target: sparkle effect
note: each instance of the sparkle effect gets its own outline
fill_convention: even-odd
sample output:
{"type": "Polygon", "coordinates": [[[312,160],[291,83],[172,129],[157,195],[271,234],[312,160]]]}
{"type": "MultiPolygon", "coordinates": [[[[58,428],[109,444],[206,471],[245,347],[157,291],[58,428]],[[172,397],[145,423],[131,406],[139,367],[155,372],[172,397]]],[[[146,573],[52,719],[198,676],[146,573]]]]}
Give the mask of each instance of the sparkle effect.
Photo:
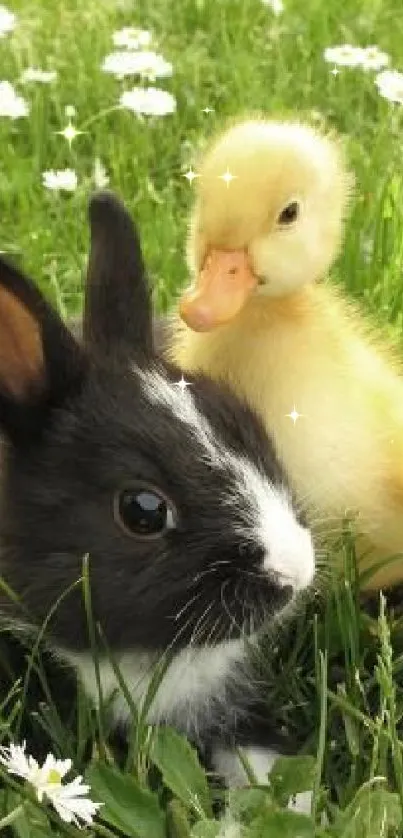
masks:
{"type": "Polygon", "coordinates": [[[175,382],[175,386],[179,388],[182,393],[184,393],[187,387],[191,385],[191,383],[185,380],[183,376],[183,374],[178,382],[175,382]]]}
{"type": "Polygon", "coordinates": [[[214,109],[211,108],[207,106],[206,107],[202,109],[202,112],[206,114],[209,114],[214,112],[214,109]]]}
{"type": "Polygon", "coordinates": [[[286,417],[290,418],[293,422],[295,426],[297,419],[301,417],[302,415],[296,409],[295,405],[294,404],[293,409],[289,414],[286,414],[286,417]]]}
{"type": "Polygon", "coordinates": [[[200,176],[190,167],[187,172],[186,172],[182,175],[188,180],[189,184],[192,184],[193,180],[200,176]]]}
{"type": "Polygon", "coordinates": [[[232,174],[227,167],[227,168],[226,172],[221,175],[217,176],[221,179],[226,183],[228,189],[229,184],[238,176],[232,174]]]}
{"type": "Polygon", "coordinates": [[[63,130],[55,132],[62,136],[66,139],[68,143],[70,148],[71,148],[72,143],[76,137],[84,133],[83,131],[77,130],[70,120],[68,124],[63,130]]]}

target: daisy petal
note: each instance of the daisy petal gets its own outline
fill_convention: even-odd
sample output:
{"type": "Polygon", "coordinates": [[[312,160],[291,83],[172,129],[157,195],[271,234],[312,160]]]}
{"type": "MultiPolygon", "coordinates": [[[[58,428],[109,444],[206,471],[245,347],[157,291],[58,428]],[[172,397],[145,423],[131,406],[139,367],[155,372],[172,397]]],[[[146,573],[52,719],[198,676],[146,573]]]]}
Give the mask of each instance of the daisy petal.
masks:
{"type": "Polygon", "coordinates": [[[377,75],[375,79],[375,83],[381,96],[394,103],[403,104],[403,73],[391,70],[385,70],[377,75]]]}
{"type": "Polygon", "coordinates": [[[1,5],[0,8],[0,38],[2,38],[14,29],[16,24],[16,17],[14,13],[8,10],[5,6],[1,5]]]}
{"type": "Polygon", "coordinates": [[[22,97],[17,94],[13,86],[7,81],[0,81],[0,116],[8,117],[12,119],[16,119],[20,117],[27,116],[29,112],[29,106],[22,97]]]}
{"type": "Polygon", "coordinates": [[[12,744],[8,747],[0,747],[0,762],[10,774],[15,774],[30,783],[35,790],[38,801],[42,801],[45,797],[53,806],[61,819],[65,822],[80,826],[84,823],[90,825],[98,810],[103,804],[94,802],[87,797],[91,787],[83,782],[83,776],[78,776],[71,781],[63,784],[62,780],[72,768],[71,759],[61,760],[49,753],[41,767],[32,756],[26,754],[26,747],[25,742],[20,746],[12,744]]]}
{"type": "Polygon", "coordinates": [[[141,48],[147,47],[151,44],[152,36],[150,31],[138,29],[134,27],[125,27],[113,33],[113,42],[116,47],[134,50],[141,48]]]}
{"type": "Polygon", "coordinates": [[[53,170],[46,171],[42,173],[43,185],[50,190],[74,192],[78,184],[76,171],[69,169],[55,171],[53,170]]]}
{"type": "Polygon", "coordinates": [[[105,72],[113,74],[120,78],[133,75],[139,75],[148,78],[167,77],[171,76],[173,71],[172,64],[168,62],[160,55],[151,51],[143,51],[135,52],[122,51],[112,53],[105,58],[101,68],[105,72]]]}
{"type": "Polygon", "coordinates": [[[262,0],[263,4],[271,8],[271,9],[276,16],[281,14],[284,10],[283,0],[262,0]]]}
{"type": "Polygon", "coordinates": [[[56,71],[45,71],[41,69],[37,68],[28,68],[24,70],[21,76],[21,83],[41,83],[45,84],[50,83],[56,80],[57,76],[56,71]]]}
{"type": "Polygon", "coordinates": [[[364,57],[364,50],[359,47],[355,47],[348,44],[333,47],[329,47],[324,50],[324,60],[335,65],[350,67],[356,67],[362,64],[364,57]]]}
{"type": "Polygon", "coordinates": [[[93,175],[93,180],[96,188],[101,189],[105,188],[109,184],[110,180],[107,171],[100,158],[96,158],[94,162],[93,175]]]}
{"type": "Polygon", "coordinates": [[[129,109],[135,113],[153,116],[162,116],[173,113],[176,109],[176,101],[174,97],[166,91],[160,90],[154,87],[143,88],[137,87],[129,91],[125,91],[121,96],[119,101],[122,107],[129,109]]]}
{"type": "Polygon", "coordinates": [[[382,51],[376,46],[369,46],[364,49],[364,52],[362,66],[364,70],[371,70],[378,71],[389,65],[390,59],[388,54],[382,51]]]}

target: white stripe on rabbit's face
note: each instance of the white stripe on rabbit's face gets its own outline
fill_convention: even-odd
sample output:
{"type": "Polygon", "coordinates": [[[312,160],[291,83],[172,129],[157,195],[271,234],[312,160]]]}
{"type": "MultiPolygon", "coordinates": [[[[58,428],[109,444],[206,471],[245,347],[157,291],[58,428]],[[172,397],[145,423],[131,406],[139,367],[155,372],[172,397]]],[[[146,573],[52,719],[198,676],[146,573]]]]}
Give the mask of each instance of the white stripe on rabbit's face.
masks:
{"type": "Polygon", "coordinates": [[[278,578],[279,585],[292,585],[295,592],[308,586],[312,581],[315,569],[314,549],[310,532],[298,522],[288,490],[283,484],[276,485],[255,465],[242,455],[238,455],[227,445],[222,437],[218,437],[207,418],[199,411],[191,391],[191,386],[181,388],[162,374],[161,369],[143,370],[136,367],[135,372],[140,378],[146,398],[153,404],[167,408],[192,434],[200,447],[202,457],[216,469],[231,473],[233,478],[231,492],[225,500],[227,504],[234,507],[238,521],[238,531],[240,543],[255,544],[264,550],[263,568],[278,578]]]}
{"type": "Polygon", "coordinates": [[[276,488],[255,469],[244,462],[244,495],[248,495],[248,504],[245,503],[245,511],[249,516],[250,527],[254,538],[265,547],[264,570],[278,572],[282,582],[292,585],[297,592],[311,585],[315,569],[315,558],[311,532],[297,521],[288,491],[283,487],[276,488]]]}

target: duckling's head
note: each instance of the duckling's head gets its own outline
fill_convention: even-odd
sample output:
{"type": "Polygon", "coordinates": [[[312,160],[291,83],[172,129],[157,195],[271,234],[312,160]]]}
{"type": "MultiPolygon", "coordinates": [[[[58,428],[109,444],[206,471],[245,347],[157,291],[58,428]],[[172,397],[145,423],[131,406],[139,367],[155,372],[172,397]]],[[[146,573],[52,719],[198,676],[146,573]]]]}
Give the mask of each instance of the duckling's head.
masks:
{"type": "Polygon", "coordinates": [[[282,296],[297,290],[304,283],[312,282],[323,276],[337,255],[341,243],[343,222],[353,179],[346,169],[340,144],[306,125],[294,123],[251,120],[236,124],[218,138],[207,151],[198,168],[198,177],[195,181],[196,199],[191,219],[187,253],[189,266],[196,283],[181,301],[181,316],[190,327],[198,331],[206,331],[228,322],[237,315],[252,295],[282,296]]]}

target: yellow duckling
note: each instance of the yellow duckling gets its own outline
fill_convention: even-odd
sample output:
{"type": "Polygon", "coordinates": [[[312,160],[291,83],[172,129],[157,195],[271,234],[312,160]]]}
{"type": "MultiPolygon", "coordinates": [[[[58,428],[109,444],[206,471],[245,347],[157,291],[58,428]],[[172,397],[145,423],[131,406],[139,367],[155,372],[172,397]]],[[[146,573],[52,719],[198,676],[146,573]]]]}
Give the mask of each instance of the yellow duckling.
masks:
{"type": "Polygon", "coordinates": [[[198,167],[197,194],[191,219],[187,253],[194,286],[181,298],[180,319],[174,314],[169,356],[187,370],[201,369],[213,377],[225,379],[261,413],[302,502],[311,513],[313,525],[319,518],[330,529],[348,513],[357,515],[359,570],[384,563],[369,579],[367,573],[362,585],[370,590],[403,580],[403,379],[399,375],[399,362],[385,340],[380,340],[358,310],[331,285],[314,283],[325,276],[341,246],[344,218],[353,181],[346,168],[340,143],[302,124],[251,119],[232,126],[211,145],[198,167]]]}

